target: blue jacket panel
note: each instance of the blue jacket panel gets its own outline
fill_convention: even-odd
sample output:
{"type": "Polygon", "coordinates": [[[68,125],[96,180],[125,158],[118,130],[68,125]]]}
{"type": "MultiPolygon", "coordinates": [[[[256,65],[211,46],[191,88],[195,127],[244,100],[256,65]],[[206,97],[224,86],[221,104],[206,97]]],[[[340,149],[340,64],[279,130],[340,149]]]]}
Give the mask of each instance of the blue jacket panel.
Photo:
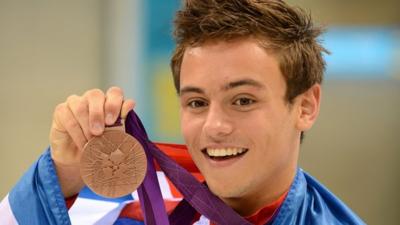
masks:
{"type": "Polygon", "coordinates": [[[366,224],[340,200],[314,178],[306,173],[302,169],[298,169],[297,173],[286,198],[274,220],[269,224],[278,225],[347,225],[359,225],[366,224]]]}

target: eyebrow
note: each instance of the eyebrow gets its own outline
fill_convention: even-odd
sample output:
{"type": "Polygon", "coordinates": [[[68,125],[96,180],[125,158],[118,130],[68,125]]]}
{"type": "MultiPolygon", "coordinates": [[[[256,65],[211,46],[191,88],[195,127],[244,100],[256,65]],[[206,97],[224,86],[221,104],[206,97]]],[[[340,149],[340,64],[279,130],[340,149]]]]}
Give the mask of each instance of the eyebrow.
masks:
{"type": "Polygon", "coordinates": [[[188,87],[185,87],[181,89],[180,90],[178,94],[180,96],[184,95],[183,94],[189,93],[193,93],[204,94],[205,93],[203,89],[191,86],[186,86],[188,87]]]}
{"type": "Polygon", "coordinates": [[[245,79],[241,80],[235,81],[229,83],[223,87],[223,90],[227,90],[235,88],[242,86],[252,86],[258,88],[265,88],[265,85],[255,80],[251,79],[245,79]]]}
{"type": "MultiPolygon", "coordinates": [[[[233,81],[222,87],[222,90],[225,91],[236,88],[242,86],[252,86],[258,88],[263,88],[266,86],[265,85],[255,80],[251,79],[242,79],[244,80],[233,81]]],[[[192,86],[188,86],[181,89],[180,90],[178,94],[180,96],[184,95],[182,94],[193,93],[203,94],[206,92],[202,89],[197,87],[192,86]]]]}

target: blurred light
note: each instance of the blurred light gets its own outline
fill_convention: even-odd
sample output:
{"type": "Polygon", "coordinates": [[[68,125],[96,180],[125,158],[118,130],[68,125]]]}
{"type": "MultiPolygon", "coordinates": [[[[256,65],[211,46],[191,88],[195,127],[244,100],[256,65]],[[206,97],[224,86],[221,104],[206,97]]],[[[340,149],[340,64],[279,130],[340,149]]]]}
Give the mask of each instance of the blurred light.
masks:
{"type": "Polygon", "coordinates": [[[396,38],[398,33],[396,29],[388,27],[334,27],[329,29],[327,33],[323,37],[323,44],[331,53],[331,55],[324,55],[327,62],[327,79],[388,79],[396,72],[395,63],[395,54],[399,46],[399,40],[396,38]]]}

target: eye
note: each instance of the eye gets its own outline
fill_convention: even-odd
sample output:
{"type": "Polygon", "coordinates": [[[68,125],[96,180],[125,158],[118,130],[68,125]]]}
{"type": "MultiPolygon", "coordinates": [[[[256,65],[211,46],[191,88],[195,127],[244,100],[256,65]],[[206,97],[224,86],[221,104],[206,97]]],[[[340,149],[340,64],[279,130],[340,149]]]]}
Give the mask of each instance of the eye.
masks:
{"type": "Polygon", "coordinates": [[[199,100],[194,100],[190,101],[187,105],[191,108],[198,108],[202,107],[207,106],[207,103],[205,101],[199,100]]]}
{"type": "Polygon", "coordinates": [[[245,106],[253,104],[255,101],[252,99],[244,97],[242,97],[240,98],[236,100],[235,100],[233,104],[239,106],[245,106]]]}

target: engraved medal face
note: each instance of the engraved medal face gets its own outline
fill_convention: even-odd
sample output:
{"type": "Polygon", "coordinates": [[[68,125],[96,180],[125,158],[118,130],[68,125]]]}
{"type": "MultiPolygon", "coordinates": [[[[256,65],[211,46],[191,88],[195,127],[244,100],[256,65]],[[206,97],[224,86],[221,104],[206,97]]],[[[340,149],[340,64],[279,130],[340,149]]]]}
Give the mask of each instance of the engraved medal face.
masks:
{"type": "Polygon", "coordinates": [[[105,197],[114,198],[120,197],[131,193],[136,190],[143,180],[145,176],[147,167],[147,161],[144,150],[140,143],[135,138],[130,135],[118,130],[105,130],[102,136],[99,136],[92,139],[85,145],[80,164],[80,171],[83,180],[90,189],[96,193],[105,197]]]}

